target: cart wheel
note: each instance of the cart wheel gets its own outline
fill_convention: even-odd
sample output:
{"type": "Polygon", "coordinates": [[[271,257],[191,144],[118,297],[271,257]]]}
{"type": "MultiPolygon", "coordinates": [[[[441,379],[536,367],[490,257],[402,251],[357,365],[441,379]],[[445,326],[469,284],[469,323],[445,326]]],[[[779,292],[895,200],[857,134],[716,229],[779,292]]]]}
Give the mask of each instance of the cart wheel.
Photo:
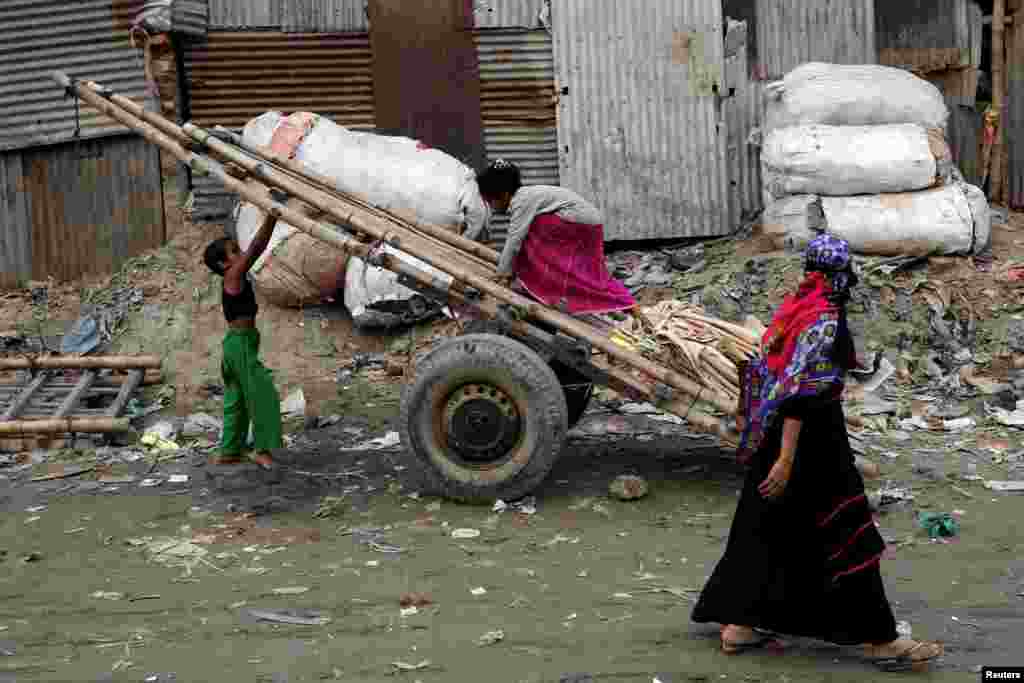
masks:
{"type": "Polygon", "coordinates": [[[481,503],[501,499],[515,500],[528,494],[544,480],[560,453],[567,429],[565,399],[554,371],[533,350],[513,339],[491,334],[473,334],[456,337],[439,344],[418,364],[413,381],[402,395],[400,424],[401,438],[426,490],[461,502],[481,503]]]}
{"type": "MultiPolygon", "coordinates": [[[[593,393],[593,383],[588,377],[574,368],[563,363],[556,359],[552,359],[549,364],[559,380],[563,390],[567,406],[567,420],[568,428],[572,429],[582,418],[588,406],[593,393]]],[[[474,320],[464,325],[465,334],[502,334],[499,326],[490,320],[474,320]]]]}

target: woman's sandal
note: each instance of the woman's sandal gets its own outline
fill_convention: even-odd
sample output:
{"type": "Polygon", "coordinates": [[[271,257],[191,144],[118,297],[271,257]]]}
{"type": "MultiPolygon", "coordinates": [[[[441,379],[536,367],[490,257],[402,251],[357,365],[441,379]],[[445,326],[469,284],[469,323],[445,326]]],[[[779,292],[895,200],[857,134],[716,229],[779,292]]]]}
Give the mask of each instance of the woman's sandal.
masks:
{"type": "Polygon", "coordinates": [[[756,633],[754,640],[735,641],[731,641],[722,636],[721,641],[721,648],[723,653],[730,655],[739,654],[746,651],[757,649],[764,647],[775,640],[772,636],[756,633]]]}
{"type": "Polygon", "coordinates": [[[938,642],[920,641],[899,655],[888,657],[869,657],[868,660],[885,672],[896,672],[917,671],[926,669],[930,663],[944,654],[944,647],[938,642]],[[914,657],[913,655],[923,648],[930,648],[931,655],[924,657],[914,657]]]}

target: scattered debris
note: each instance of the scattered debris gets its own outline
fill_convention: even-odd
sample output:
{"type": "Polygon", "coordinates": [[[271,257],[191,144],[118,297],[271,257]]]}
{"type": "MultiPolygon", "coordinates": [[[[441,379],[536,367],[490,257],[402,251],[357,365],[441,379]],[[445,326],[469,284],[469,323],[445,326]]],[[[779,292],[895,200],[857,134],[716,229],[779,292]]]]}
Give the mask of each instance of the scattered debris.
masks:
{"type": "Polygon", "coordinates": [[[313,516],[316,518],[321,518],[338,517],[342,515],[345,496],[336,497],[332,496],[326,496],[321,501],[313,516]]]}
{"type": "Polygon", "coordinates": [[[534,496],[529,496],[511,504],[499,499],[494,504],[492,508],[492,512],[500,513],[510,509],[521,514],[528,515],[534,515],[537,511],[536,500],[534,496]]]}
{"type": "Polygon", "coordinates": [[[1005,492],[1024,493],[1024,481],[996,481],[990,480],[985,482],[985,486],[987,489],[999,492],[1005,492]]]}
{"type": "Polygon", "coordinates": [[[416,607],[418,608],[428,606],[434,604],[431,598],[425,594],[419,593],[408,593],[402,595],[399,600],[399,605],[404,608],[411,607],[416,607]]]}
{"type": "Polygon", "coordinates": [[[400,445],[400,436],[398,432],[388,432],[385,436],[362,443],[355,446],[342,448],[339,450],[346,451],[383,450],[393,448],[400,445]]]}
{"type": "Polygon", "coordinates": [[[284,624],[308,626],[323,626],[331,622],[331,618],[313,610],[255,609],[250,608],[246,611],[253,617],[261,621],[265,621],[284,624]]]}
{"type": "Polygon", "coordinates": [[[288,395],[281,404],[281,413],[284,419],[290,419],[304,417],[306,413],[306,400],[303,390],[300,388],[288,395]]]}
{"type": "Polygon", "coordinates": [[[184,422],[181,433],[182,437],[191,437],[200,436],[213,433],[219,434],[223,427],[222,421],[215,417],[206,413],[195,413],[187,417],[184,422]]]}
{"type": "Polygon", "coordinates": [[[39,482],[74,477],[91,472],[96,468],[93,466],[81,466],[61,464],[55,464],[48,467],[48,471],[46,474],[34,477],[30,480],[33,482],[39,482]]]}
{"type": "Polygon", "coordinates": [[[470,590],[471,594],[478,597],[483,595],[487,593],[486,589],[482,587],[477,587],[470,590]]]}
{"type": "Polygon", "coordinates": [[[484,634],[477,639],[477,644],[481,646],[489,646],[500,642],[505,639],[505,634],[503,630],[493,630],[484,634]]]}
{"type": "Polygon", "coordinates": [[[620,475],[613,480],[609,486],[609,492],[618,499],[624,501],[629,501],[641,499],[648,494],[648,485],[645,479],[641,477],[633,475],[620,475]]]}
{"type": "Polygon", "coordinates": [[[959,532],[959,524],[954,516],[949,513],[921,513],[918,520],[921,528],[925,530],[931,539],[948,538],[957,536],[959,532]]]}
{"type": "Polygon", "coordinates": [[[303,594],[309,591],[309,587],[301,586],[288,586],[286,587],[273,588],[272,593],[276,595],[298,595],[303,594]]]}
{"type": "Polygon", "coordinates": [[[393,662],[392,665],[397,671],[416,671],[428,668],[431,664],[430,660],[423,660],[420,662],[415,664],[411,664],[399,661],[393,662]]]}
{"type": "Polygon", "coordinates": [[[482,534],[478,529],[466,528],[459,528],[451,531],[451,537],[455,539],[464,540],[477,538],[482,534]]]}

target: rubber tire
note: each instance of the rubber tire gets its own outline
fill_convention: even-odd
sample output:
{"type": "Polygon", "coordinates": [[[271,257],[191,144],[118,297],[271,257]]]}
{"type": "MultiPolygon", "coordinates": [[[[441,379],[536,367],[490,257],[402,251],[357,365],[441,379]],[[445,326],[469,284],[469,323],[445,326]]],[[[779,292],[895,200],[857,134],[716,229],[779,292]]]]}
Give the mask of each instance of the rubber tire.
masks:
{"type": "MultiPolygon", "coordinates": [[[[575,427],[582,418],[588,408],[593,392],[593,383],[582,373],[556,359],[552,359],[549,364],[560,381],[567,406],[567,422],[569,430],[575,427]],[[587,385],[578,387],[568,388],[568,385],[587,385]]],[[[502,334],[500,327],[491,320],[472,320],[464,326],[465,334],[492,334],[506,336],[502,334]]]]}
{"type": "Polygon", "coordinates": [[[413,471],[418,477],[423,492],[466,503],[490,503],[497,499],[516,500],[529,494],[543,482],[561,453],[567,430],[567,407],[558,377],[543,359],[526,345],[504,336],[488,334],[469,334],[447,340],[436,346],[417,364],[414,377],[403,392],[399,427],[402,441],[413,471]],[[496,470],[468,467],[449,457],[437,434],[434,416],[453,391],[464,384],[484,382],[500,387],[515,402],[521,418],[521,438],[511,457],[496,470]]]}

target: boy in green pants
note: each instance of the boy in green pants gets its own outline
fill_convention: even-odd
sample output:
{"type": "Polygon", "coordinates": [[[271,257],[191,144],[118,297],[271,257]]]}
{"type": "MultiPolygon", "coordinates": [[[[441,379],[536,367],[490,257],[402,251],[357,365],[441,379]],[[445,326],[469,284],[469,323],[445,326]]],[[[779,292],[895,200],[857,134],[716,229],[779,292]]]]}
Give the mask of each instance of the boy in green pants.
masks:
{"type": "Polygon", "coordinates": [[[223,341],[222,374],[225,386],[223,431],[219,455],[211,460],[211,464],[237,464],[243,462],[242,453],[252,423],[255,453],[251,460],[267,470],[274,466],[270,451],[283,446],[279,396],[270,372],[258,359],[260,335],[255,323],[258,307],[252,285],[247,276],[250,268],[268,246],[276,221],[274,217],[267,214],[247,251],[242,254],[238,242],[225,236],[207,245],[203,258],[210,270],[223,277],[222,308],[229,328],[223,341]]]}

